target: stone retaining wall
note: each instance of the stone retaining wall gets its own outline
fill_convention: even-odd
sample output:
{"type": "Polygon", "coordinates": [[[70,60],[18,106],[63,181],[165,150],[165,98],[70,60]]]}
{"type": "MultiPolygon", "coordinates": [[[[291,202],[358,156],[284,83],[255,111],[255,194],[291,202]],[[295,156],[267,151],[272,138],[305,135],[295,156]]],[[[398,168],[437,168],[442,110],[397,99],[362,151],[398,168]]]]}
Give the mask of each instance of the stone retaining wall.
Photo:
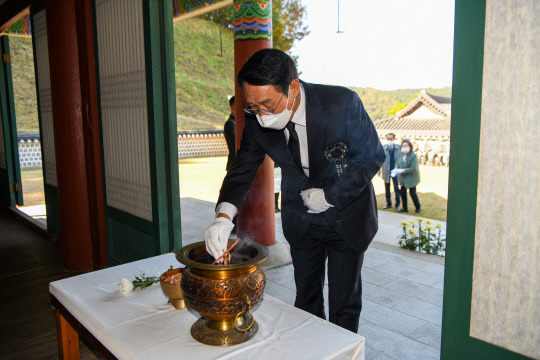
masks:
{"type": "MultiPolygon", "coordinates": [[[[192,131],[178,131],[178,159],[200,157],[226,156],[228,151],[224,135],[222,130],[196,130],[192,131]]],[[[33,169],[42,167],[41,148],[39,134],[19,134],[18,138],[19,160],[20,158],[21,169],[33,169]]]]}

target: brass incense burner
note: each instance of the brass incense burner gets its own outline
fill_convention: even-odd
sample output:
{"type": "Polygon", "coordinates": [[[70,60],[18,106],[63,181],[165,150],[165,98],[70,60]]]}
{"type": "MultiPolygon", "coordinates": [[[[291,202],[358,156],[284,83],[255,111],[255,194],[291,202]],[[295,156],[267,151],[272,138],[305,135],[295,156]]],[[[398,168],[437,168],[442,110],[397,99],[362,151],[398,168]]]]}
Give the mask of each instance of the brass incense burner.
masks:
{"type": "Polygon", "coordinates": [[[198,341],[208,345],[225,346],[240,344],[252,338],[258,332],[258,325],[250,311],[261,299],[266,282],[264,273],[260,264],[268,255],[268,250],[262,245],[255,243],[244,244],[240,242],[232,252],[230,265],[211,265],[215,259],[207,253],[204,241],[183,247],[176,255],[177,260],[187,266],[182,273],[181,287],[187,306],[202,316],[191,326],[191,334],[198,341]]]}

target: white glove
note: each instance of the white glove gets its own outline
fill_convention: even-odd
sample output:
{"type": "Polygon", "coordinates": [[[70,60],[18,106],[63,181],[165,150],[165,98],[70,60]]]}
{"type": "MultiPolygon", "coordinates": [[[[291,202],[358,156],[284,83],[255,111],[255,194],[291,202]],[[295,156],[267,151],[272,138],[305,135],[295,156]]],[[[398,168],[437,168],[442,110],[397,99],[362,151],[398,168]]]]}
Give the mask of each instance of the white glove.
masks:
{"type": "Polygon", "coordinates": [[[303,190],[300,194],[303,200],[305,206],[309,209],[307,213],[320,213],[325,211],[329,208],[334,206],[327,202],[325,198],[323,189],[317,188],[311,188],[309,189],[303,190]]]}
{"type": "Polygon", "coordinates": [[[404,173],[406,171],[403,169],[393,169],[392,171],[391,169],[390,175],[391,177],[395,177],[398,174],[404,173]]]}
{"type": "Polygon", "coordinates": [[[225,217],[217,217],[212,223],[205,231],[204,233],[206,248],[207,252],[209,253],[216,259],[222,255],[225,250],[226,252],[228,239],[234,227],[232,221],[225,217]]]}

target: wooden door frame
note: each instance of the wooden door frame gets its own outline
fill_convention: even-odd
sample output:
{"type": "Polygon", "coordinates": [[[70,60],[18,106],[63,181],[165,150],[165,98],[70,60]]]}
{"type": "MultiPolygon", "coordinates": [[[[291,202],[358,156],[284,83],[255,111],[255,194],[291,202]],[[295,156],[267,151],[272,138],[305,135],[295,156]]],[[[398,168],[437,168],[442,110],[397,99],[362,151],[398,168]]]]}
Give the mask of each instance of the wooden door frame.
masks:
{"type": "Polygon", "coordinates": [[[43,136],[42,117],[41,113],[42,105],[40,101],[39,78],[39,74],[37,62],[35,38],[35,31],[34,16],[41,11],[45,11],[45,1],[40,1],[30,8],[30,19],[33,33],[32,40],[32,48],[33,52],[36,92],[38,115],[38,123],[39,127],[43,178],[44,192],[47,220],[47,231],[56,237],[60,237],[60,216],[58,194],[58,188],[47,183],[46,166],[46,153],[44,150],[45,142],[43,136]]]}
{"type": "MultiPolygon", "coordinates": [[[[174,62],[174,46],[172,20],[172,2],[157,0],[140,0],[142,5],[143,16],[148,123],[149,158],[152,200],[152,222],[107,205],[106,197],[107,191],[105,170],[103,170],[103,187],[105,200],[108,264],[112,265],[122,263],[124,260],[115,256],[113,227],[122,227],[127,234],[151,238],[154,244],[152,252],[144,255],[153,256],[181,248],[181,232],[177,138],[176,100],[174,62]]],[[[98,104],[101,104],[99,69],[99,60],[96,11],[96,2],[93,0],[94,44],[96,59],[96,69],[98,96],[98,104]]],[[[101,105],[98,109],[100,128],[100,135],[102,163],[105,167],[105,155],[103,149],[103,130],[101,105]]]]}
{"type": "Polygon", "coordinates": [[[1,60],[0,65],[0,96],[4,142],[6,158],[9,199],[8,205],[12,207],[24,205],[22,187],[22,182],[19,158],[17,130],[12,77],[11,70],[11,61],[9,45],[9,35],[0,35],[1,60]]]}

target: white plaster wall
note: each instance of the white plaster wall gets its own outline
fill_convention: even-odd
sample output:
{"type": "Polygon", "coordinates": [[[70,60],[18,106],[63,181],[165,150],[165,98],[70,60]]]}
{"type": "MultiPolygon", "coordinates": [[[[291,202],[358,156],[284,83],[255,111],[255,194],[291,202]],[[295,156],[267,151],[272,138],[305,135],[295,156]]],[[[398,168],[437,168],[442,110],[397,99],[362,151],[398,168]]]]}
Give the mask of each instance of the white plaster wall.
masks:
{"type": "Polygon", "coordinates": [[[484,341],[533,358],[540,358],[540,160],[536,145],[540,136],[540,0],[519,1],[487,0],[486,19],[478,187],[470,335],[484,341]]]}
{"type": "Polygon", "coordinates": [[[36,54],[35,54],[37,69],[37,76],[36,80],[38,89],[40,118],[43,142],[43,152],[45,172],[45,180],[47,184],[57,187],[57,181],[54,134],[53,123],[52,104],[49,63],[47,30],[46,25],[46,11],[43,10],[33,16],[34,25],[33,34],[35,45],[36,54]]]}

